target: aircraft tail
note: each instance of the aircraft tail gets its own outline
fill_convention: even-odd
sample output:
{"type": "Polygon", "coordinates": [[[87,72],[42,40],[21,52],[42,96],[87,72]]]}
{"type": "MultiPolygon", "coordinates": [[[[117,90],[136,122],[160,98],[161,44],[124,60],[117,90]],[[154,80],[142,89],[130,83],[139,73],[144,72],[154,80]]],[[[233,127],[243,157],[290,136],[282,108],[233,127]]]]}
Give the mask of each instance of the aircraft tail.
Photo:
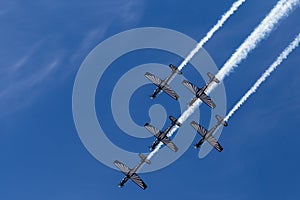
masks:
{"type": "Polygon", "coordinates": [[[179,120],[172,116],[169,116],[169,118],[172,122],[173,123],[179,126],[183,125],[179,122],[177,121],[179,120]]]}
{"type": "Polygon", "coordinates": [[[216,119],[217,119],[219,123],[223,124],[223,126],[228,126],[228,123],[225,121],[224,120],[221,116],[217,115],[216,114],[216,119]]]}
{"type": "Polygon", "coordinates": [[[207,74],[211,81],[215,81],[213,82],[219,83],[220,81],[215,77],[216,76],[211,73],[209,71],[207,74]]]}
{"type": "Polygon", "coordinates": [[[147,157],[141,153],[139,153],[139,158],[140,156],[141,160],[145,162],[149,165],[151,164],[151,161],[147,159],[147,157]]]}
{"type": "Polygon", "coordinates": [[[175,71],[178,72],[176,73],[180,75],[183,73],[179,70],[177,70],[179,69],[175,66],[171,64],[168,66],[173,70],[171,71],[175,71]]]}

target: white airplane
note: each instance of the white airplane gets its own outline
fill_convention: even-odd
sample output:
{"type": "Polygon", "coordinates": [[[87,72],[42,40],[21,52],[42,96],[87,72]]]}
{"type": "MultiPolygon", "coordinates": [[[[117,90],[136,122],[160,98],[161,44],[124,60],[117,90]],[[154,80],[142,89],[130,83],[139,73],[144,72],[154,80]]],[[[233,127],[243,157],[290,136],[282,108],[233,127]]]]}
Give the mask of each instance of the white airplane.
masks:
{"type": "Polygon", "coordinates": [[[171,74],[163,80],[148,72],[145,73],[145,77],[158,87],[154,90],[154,93],[150,96],[152,100],[153,99],[158,95],[160,91],[164,91],[165,92],[170,96],[176,100],[178,100],[179,96],[168,84],[173,78],[177,74],[181,75],[182,73],[182,72],[178,70],[178,68],[171,64],[169,66],[172,70],[171,74]]]}
{"type": "Polygon", "coordinates": [[[147,159],[144,155],[140,153],[139,156],[141,159],[140,163],[137,165],[132,169],[131,169],[124,164],[117,160],[114,161],[114,165],[120,169],[121,171],[125,176],[119,184],[118,186],[121,188],[122,187],[123,187],[126,182],[130,179],[140,187],[145,190],[147,187],[147,186],[140,177],[136,174],[137,171],[145,161],[147,164],[151,164],[151,161],[147,159]]]}
{"type": "Polygon", "coordinates": [[[215,108],[216,106],[215,104],[205,92],[206,90],[210,85],[213,81],[217,83],[221,82],[214,76],[214,75],[209,72],[206,74],[208,75],[210,79],[208,83],[204,86],[201,88],[199,88],[193,84],[185,80],[182,82],[184,86],[186,86],[195,96],[191,101],[189,104],[190,107],[198,98],[202,100],[205,103],[212,108],[215,108]]]}
{"type": "Polygon", "coordinates": [[[218,123],[208,131],[203,127],[194,121],[193,121],[190,123],[193,128],[202,136],[202,138],[195,146],[195,148],[199,148],[205,141],[207,141],[216,149],[220,152],[224,149],[223,148],[217,141],[213,136],[213,133],[217,130],[219,126],[223,125],[224,126],[228,126],[227,122],[226,122],[218,115],[216,115],[216,119],[218,120],[218,123]]]}

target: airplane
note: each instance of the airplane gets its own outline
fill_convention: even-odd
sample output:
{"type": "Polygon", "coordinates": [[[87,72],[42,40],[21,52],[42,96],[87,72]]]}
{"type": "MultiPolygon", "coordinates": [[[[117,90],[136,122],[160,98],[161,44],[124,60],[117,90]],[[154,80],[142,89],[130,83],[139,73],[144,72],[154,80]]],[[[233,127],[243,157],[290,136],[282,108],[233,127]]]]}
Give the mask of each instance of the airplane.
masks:
{"type": "Polygon", "coordinates": [[[226,126],[224,127],[228,126],[227,122],[226,122],[218,115],[216,115],[216,119],[218,120],[218,123],[208,131],[203,127],[194,121],[193,121],[190,123],[193,128],[202,136],[202,138],[195,146],[196,149],[200,147],[205,141],[207,141],[216,149],[220,152],[224,149],[223,148],[217,141],[213,136],[213,134],[219,127],[221,125],[226,126]]]}
{"type": "Polygon", "coordinates": [[[173,151],[176,152],[178,151],[178,147],[172,142],[171,141],[167,136],[167,135],[172,128],[177,125],[178,126],[180,127],[182,125],[175,117],[171,116],[169,118],[172,122],[170,126],[164,131],[160,131],[153,126],[148,123],[147,123],[144,125],[147,130],[157,138],[155,142],[154,142],[150,148],[150,151],[154,150],[159,143],[160,142],[162,142],[163,143],[173,151]]]}
{"type": "Polygon", "coordinates": [[[166,92],[167,94],[176,100],[178,100],[179,96],[168,84],[175,76],[177,74],[181,75],[182,73],[182,72],[178,70],[178,68],[171,64],[168,66],[170,67],[172,71],[170,75],[163,80],[148,72],[145,73],[145,77],[158,87],[154,90],[154,93],[150,96],[152,100],[153,99],[162,91],[166,92]]]}
{"type": "Polygon", "coordinates": [[[144,190],[148,187],[147,186],[143,181],[136,173],[139,168],[140,168],[143,163],[151,164],[151,161],[146,158],[146,156],[140,153],[139,156],[141,159],[141,161],[132,169],[131,169],[124,164],[117,160],[114,161],[114,165],[120,169],[121,171],[125,176],[122,180],[118,185],[120,188],[123,187],[126,182],[130,179],[140,187],[144,190]]]}
{"type": "Polygon", "coordinates": [[[191,101],[189,104],[190,107],[198,98],[202,100],[205,103],[212,108],[215,108],[216,106],[214,102],[210,99],[210,97],[205,94],[206,89],[214,82],[218,83],[220,82],[214,75],[209,72],[206,74],[208,75],[210,79],[206,85],[204,87],[200,88],[199,88],[193,84],[185,80],[181,83],[190,90],[195,96],[191,101]]]}

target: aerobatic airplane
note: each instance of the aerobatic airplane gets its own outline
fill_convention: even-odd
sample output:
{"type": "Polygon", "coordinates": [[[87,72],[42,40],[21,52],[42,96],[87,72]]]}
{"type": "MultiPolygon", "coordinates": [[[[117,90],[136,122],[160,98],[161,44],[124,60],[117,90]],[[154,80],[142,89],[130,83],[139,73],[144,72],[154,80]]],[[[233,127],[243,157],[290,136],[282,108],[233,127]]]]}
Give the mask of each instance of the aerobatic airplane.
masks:
{"type": "Polygon", "coordinates": [[[163,143],[173,151],[176,152],[178,151],[178,147],[172,142],[171,141],[167,136],[167,135],[172,128],[177,125],[177,126],[181,126],[181,122],[180,124],[177,119],[172,116],[169,117],[169,118],[172,122],[170,126],[164,131],[160,131],[153,126],[148,123],[147,123],[144,125],[147,130],[157,138],[155,142],[154,142],[150,148],[150,151],[154,150],[159,143],[160,142],[162,142],[163,143]]]}
{"type": "Polygon", "coordinates": [[[137,165],[132,169],[131,169],[124,164],[117,160],[114,161],[114,165],[120,169],[121,171],[125,176],[119,184],[118,186],[121,188],[122,187],[123,187],[126,182],[130,179],[140,187],[145,190],[147,187],[147,186],[140,177],[136,174],[137,171],[145,161],[147,164],[151,164],[151,161],[147,159],[144,155],[140,153],[139,156],[141,159],[140,163],[137,165]]]}
{"type": "Polygon", "coordinates": [[[206,85],[204,87],[200,88],[199,88],[193,84],[185,80],[181,83],[190,90],[195,96],[191,101],[189,104],[190,107],[198,98],[202,100],[205,103],[212,108],[215,108],[216,106],[215,104],[205,92],[208,87],[212,84],[213,81],[217,83],[221,82],[214,76],[214,75],[209,72],[206,74],[208,75],[210,79],[206,85]]]}
{"type": "Polygon", "coordinates": [[[153,99],[162,91],[166,92],[167,94],[176,100],[178,100],[179,96],[168,84],[173,78],[174,76],[175,78],[176,73],[180,75],[183,73],[177,69],[178,68],[171,64],[168,66],[170,67],[172,71],[170,75],[163,80],[148,72],[145,73],[145,77],[158,87],[154,90],[154,93],[150,96],[152,100],[153,99]]]}
{"type": "Polygon", "coordinates": [[[208,131],[203,127],[194,121],[193,121],[190,123],[193,128],[202,136],[202,138],[195,146],[195,148],[199,148],[205,141],[207,141],[216,149],[220,152],[224,149],[223,148],[217,141],[213,136],[213,134],[219,127],[221,125],[227,126],[228,124],[218,115],[216,115],[216,119],[218,120],[218,123],[208,131]]]}

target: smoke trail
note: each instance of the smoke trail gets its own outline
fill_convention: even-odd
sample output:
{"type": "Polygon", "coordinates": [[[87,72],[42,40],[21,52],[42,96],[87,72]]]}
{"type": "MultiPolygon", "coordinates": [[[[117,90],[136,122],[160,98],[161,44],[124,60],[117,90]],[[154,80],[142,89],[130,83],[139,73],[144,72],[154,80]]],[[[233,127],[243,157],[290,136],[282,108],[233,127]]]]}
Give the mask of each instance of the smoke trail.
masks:
{"type": "Polygon", "coordinates": [[[277,4],[259,25],[235,52],[231,57],[223,66],[221,70],[219,72],[216,77],[220,80],[223,80],[225,76],[229,74],[241,61],[247,57],[248,53],[254,49],[260,41],[268,36],[270,32],[274,29],[276,24],[284,17],[287,17],[292,10],[299,4],[299,0],[280,0],[277,4]]]}
{"type": "MultiPolygon", "coordinates": [[[[220,29],[223,25],[229,18],[230,16],[234,14],[234,12],[247,0],[237,0],[237,1],[233,3],[230,9],[224,14],[223,15],[213,27],[206,35],[205,37],[201,39],[199,43],[197,45],[189,54],[179,66],[178,69],[180,72],[186,65],[194,56],[203,46],[203,45],[209,41],[216,31],[220,29]]],[[[170,82],[175,78],[176,74],[168,81],[170,82]]]]}
{"type": "MultiPolygon", "coordinates": [[[[180,65],[179,64],[178,70],[181,71],[185,66],[192,58],[203,46],[213,35],[216,31],[220,29],[227,20],[246,0],[237,0],[237,1],[233,3],[230,9],[218,20],[217,24],[214,25],[212,29],[208,32],[204,38],[202,38],[195,48],[190,53],[180,65]]],[[[147,156],[147,159],[151,159],[154,155],[160,148],[163,144],[161,141],[158,146],[147,156]]],[[[188,115],[187,114],[182,116],[180,119],[179,117],[178,121],[181,122],[185,121],[186,118],[182,117],[188,115]]],[[[178,127],[176,127],[176,130],[169,132],[172,133],[167,135],[170,136],[176,131],[178,127]]],[[[175,76],[174,76],[168,81],[171,82],[174,78],[175,76]]],[[[197,106],[192,106],[190,107],[196,107],[194,108],[195,110],[197,106]]]]}
{"type": "Polygon", "coordinates": [[[259,87],[267,78],[267,77],[271,75],[271,74],[288,56],[299,44],[300,40],[300,32],[297,37],[294,40],[279,56],[276,60],[264,73],[255,83],[250,89],[239,101],[232,109],[227,115],[224,119],[224,121],[228,121],[231,117],[246,101],[252,94],[256,92],[256,91],[259,87]]]}
{"type": "MultiPolygon", "coordinates": [[[[299,4],[299,0],[280,0],[270,12],[264,19],[248,37],[223,66],[216,76],[221,82],[226,76],[230,74],[234,67],[237,67],[240,62],[247,57],[248,53],[254,49],[260,41],[268,36],[270,32],[274,29],[276,24],[284,17],[287,17],[292,10],[299,4]]],[[[178,120],[181,124],[192,114],[193,114],[197,107],[201,104],[201,100],[197,99],[192,106],[188,107],[188,109],[183,113],[178,120]]],[[[156,149],[150,153],[147,157],[150,160],[159,149],[162,145],[161,141],[156,149]]],[[[213,82],[207,89],[205,92],[208,94],[218,85],[213,82]]],[[[171,137],[178,128],[178,126],[174,126],[170,131],[167,136],[171,137]]]]}
{"type": "Polygon", "coordinates": [[[235,2],[234,2],[231,8],[222,16],[214,26],[206,35],[197,45],[190,53],[185,59],[179,66],[178,69],[181,70],[185,67],[185,66],[193,57],[203,46],[213,35],[216,31],[220,29],[226,21],[246,0],[239,0],[235,2]]]}
{"type": "MultiPolygon", "coordinates": [[[[265,18],[255,29],[241,45],[223,66],[216,76],[221,82],[224,79],[226,75],[229,75],[233,68],[237,66],[241,61],[247,57],[248,53],[254,49],[261,40],[268,36],[270,32],[274,29],[276,24],[284,17],[288,16],[289,13],[299,4],[299,0],[280,0],[265,18]]],[[[187,109],[180,117],[178,120],[182,124],[188,117],[192,115],[197,108],[202,102],[201,100],[197,99],[194,104],[187,109]]],[[[218,85],[212,81],[212,84],[207,88],[206,93],[208,94],[218,85]]],[[[175,127],[169,131],[171,132],[167,134],[170,138],[179,127],[175,127]]]]}
{"type": "MultiPolygon", "coordinates": [[[[255,29],[241,45],[235,52],[231,57],[223,66],[220,71],[216,74],[216,78],[217,78],[221,81],[231,72],[233,68],[237,66],[241,61],[247,57],[248,53],[254,49],[260,41],[268,36],[270,32],[274,29],[276,24],[284,17],[287,17],[292,10],[299,4],[299,0],[280,0],[265,18],[255,29]]],[[[182,114],[178,120],[182,124],[189,116],[193,114],[197,107],[201,104],[201,100],[197,99],[192,106],[191,106],[182,114]]],[[[205,92],[208,94],[218,85],[216,83],[212,82],[205,92]]],[[[173,127],[168,134],[168,137],[171,137],[178,128],[179,127],[173,127]]]]}

